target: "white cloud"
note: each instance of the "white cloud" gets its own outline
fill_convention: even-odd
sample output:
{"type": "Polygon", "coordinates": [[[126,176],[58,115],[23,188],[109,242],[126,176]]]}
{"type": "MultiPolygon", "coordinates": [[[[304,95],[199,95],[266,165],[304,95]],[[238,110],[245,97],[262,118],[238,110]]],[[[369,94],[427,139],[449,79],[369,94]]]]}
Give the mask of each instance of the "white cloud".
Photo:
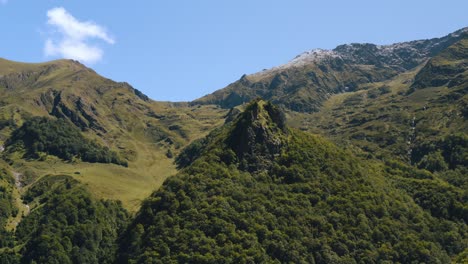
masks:
{"type": "Polygon", "coordinates": [[[75,59],[87,63],[93,63],[102,59],[103,54],[103,50],[95,44],[96,40],[101,40],[110,44],[114,44],[115,40],[109,36],[104,27],[88,21],[83,22],[79,21],[69,13],[62,7],[59,7],[48,10],[47,15],[48,19],[47,24],[55,30],[50,33],[45,43],[44,52],[46,56],[58,56],[70,59],[75,59]]]}

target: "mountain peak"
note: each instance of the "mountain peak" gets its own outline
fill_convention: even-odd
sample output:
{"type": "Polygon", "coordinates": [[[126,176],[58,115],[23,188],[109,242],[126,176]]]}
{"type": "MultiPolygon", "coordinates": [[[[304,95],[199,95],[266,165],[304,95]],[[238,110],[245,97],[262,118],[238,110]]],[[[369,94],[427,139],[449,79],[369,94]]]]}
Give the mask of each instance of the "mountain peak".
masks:
{"type": "Polygon", "coordinates": [[[284,114],[280,109],[269,102],[259,99],[257,99],[248,105],[246,109],[238,118],[234,123],[233,127],[226,141],[227,145],[234,151],[241,162],[241,168],[251,171],[264,169],[268,168],[275,155],[279,154],[286,138],[287,131],[284,114]]]}
{"type": "Polygon", "coordinates": [[[285,122],[283,114],[279,108],[275,106],[271,103],[259,98],[249,103],[239,120],[237,122],[239,126],[239,122],[246,122],[253,126],[268,127],[273,126],[284,132],[285,130],[285,122]]]}

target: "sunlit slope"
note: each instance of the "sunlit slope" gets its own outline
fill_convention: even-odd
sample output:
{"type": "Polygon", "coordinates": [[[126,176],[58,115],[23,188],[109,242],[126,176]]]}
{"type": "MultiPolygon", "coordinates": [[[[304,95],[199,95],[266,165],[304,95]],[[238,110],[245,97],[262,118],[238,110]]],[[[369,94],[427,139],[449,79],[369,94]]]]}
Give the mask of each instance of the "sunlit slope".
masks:
{"type": "Polygon", "coordinates": [[[29,172],[36,177],[57,173],[70,175],[88,184],[90,188],[97,196],[121,200],[130,208],[138,207],[140,199],[146,196],[168,176],[175,172],[172,157],[184,146],[194,139],[200,137],[222,122],[224,111],[213,106],[190,108],[184,104],[157,102],[151,100],[139,91],[124,83],[120,83],[104,78],[77,62],[69,60],[61,60],[45,63],[33,64],[13,62],[1,59],[0,67],[0,142],[5,142],[14,130],[21,126],[25,120],[35,116],[64,119],[79,128],[86,137],[116,152],[129,163],[128,168],[122,166],[81,162],[77,160],[69,163],[49,156],[44,160],[21,159],[21,155],[10,155],[12,166],[21,173],[29,172]]]}

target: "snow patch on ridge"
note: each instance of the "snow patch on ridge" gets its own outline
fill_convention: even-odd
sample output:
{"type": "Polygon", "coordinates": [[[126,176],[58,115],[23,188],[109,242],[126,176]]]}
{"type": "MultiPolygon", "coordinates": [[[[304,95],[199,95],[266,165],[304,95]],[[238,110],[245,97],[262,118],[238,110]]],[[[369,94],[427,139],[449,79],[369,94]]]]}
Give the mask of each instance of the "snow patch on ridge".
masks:
{"type": "Polygon", "coordinates": [[[303,66],[312,62],[319,62],[331,58],[335,58],[340,57],[339,53],[332,50],[318,49],[312,49],[312,50],[304,52],[297,56],[293,59],[287,63],[273,68],[256,73],[252,74],[252,76],[261,76],[266,75],[272,72],[285,69],[292,67],[298,67],[303,66]]]}
{"type": "Polygon", "coordinates": [[[342,59],[345,63],[366,64],[373,64],[377,62],[384,64],[395,69],[403,71],[426,60],[433,52],[447,43],[450,39],[459,38],[468,32],[468,26],[441,38],[437,38],[396,43],[388,45],[378,45],[367,43],[356,43],[340,45],[333,50],[315,49],[304,52],[285,64],[255,73],[249,76],[260,78],[279,71],[295,67],[301,67],[313,63],[322,62],[333,59],[342,59]]]}
{"type": "Polygon", "coordinates": [[[339,54],[336,52],[331,50],[319,49],[312,49],[314,50],[307,51],[297,56],[292,60],[288,63],[285,65],[294,66],[300,66],[306,64],[310,62],[314,62],[321,61],[327,58],[330,58],[339,57],[339,54]]]}

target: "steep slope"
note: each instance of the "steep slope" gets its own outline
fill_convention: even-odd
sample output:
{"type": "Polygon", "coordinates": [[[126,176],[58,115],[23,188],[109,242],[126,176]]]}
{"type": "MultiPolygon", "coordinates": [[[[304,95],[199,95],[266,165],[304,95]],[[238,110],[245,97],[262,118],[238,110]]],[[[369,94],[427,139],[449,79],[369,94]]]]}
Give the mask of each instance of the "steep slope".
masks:
{"type": "MultiPolygon", "coordinates": [[[[418,184],[422,182],[421,175],[425,175],[424,182],[438,186],[443,186],[439,179],[428,172],[420,171],[395,163],[393,169],[375,161],[365,161],[321,138],[286,127],[279,110],[270,103],[258,100],[247,106],[245,111],[238,117],[182,153],[186,157],[178,159],[183,169],[175,176],[168,178],[162,187],[148,198],[120,242],[120,263],[168,263],[172,262],[221,263],[311,263],[398,262],[402,263],[421,262],[439,262],[446,263],[466,247],[466,225],[456,213],[453,217],[438,216],[422,209],[415,201],[426,203],[428,198],[416,193],[418,184]],[[398,183],[405,178],[409,181],[418,181],[412,189],[399,188],[398,183]],[[188,153],[197,159],[187,159],[188,153]]],[[[460,189],[452,188],[446,198],[459,207],[455,211],[467,204],[462,202],[460,189]]],[[[444,190],[439,193],[445,197],[444,190]]]]}
{"type": "MultiPolygon", "coordinates": [[[[203,136],[214,127],[222,123],[225,111],[212,106],[190,108],[185,104],[158,102],[153,101],[126,83],[118,83],[100,76],[90,69],[75,61],[61,60],[37,64],[21,63],[0,59],[0,145],[4,146],[13,134],[27,121],[37,117],[45,117],[51,124],[57,120],[63,124],[68,123],[77,128],[80,132],[69,133],[73,128],[68,129],[60,141],[50,139],[45,141],[53,144],[44,150],[44,136],[38,149],[39,144],[24,147],[31,154],[33,147],[35,155],[23,155],[22,150],[9,147],[2,155],[19,174],[31,176],[23,183],[28,184],[45,175],[52,174],[66,174],[88,184],[92,192],[99,197],[122,200],[125,206],[132,210],[137,209],[141,200],[162,183],[164,179],[175,171],[172,158],[184,146],[196,138],[203,136]],[[122,161],[113,163],[128,164],[128,167],[106,164],[88,163],[93,161],[104,162],[113,156],[122,161]],[[78,150],[82,147],[79,141],[84,142],[89,141],[85,152],[78,150]],[[72,136],[76,133],[82,134],[86,140],[78,140],[82,135],[72,136]]],[[[16,139],[10,139],[12,144],[16,139]]]]}
{"type": "Polygon", "coordinates": [[[331,95],[346,92],[360,90],[362,85],[386,80],[419,65],[435,55],[442,50],[461,39],[466,38],[468,33],[468,28],[464,28],[442,38],[414,41],[382,46],[371,44],[358,44],[342,45],[332,50],[325,50],[317,49],[306,52],[298,56],[287,64],[250,75],[244,75],[241,79],[218,91],[194,101],[193,104],[217,104],[227,109],[249,101],[257,97],[261,97],[270,100],[291,110],[301,112],[316,112],[331,95]]]}
{"type": "Polygon", "coordinates": [[[418,89],[429,87],[448,86],[449,88],[466,84],[467,77],[468,59],[467,60],[468,52],[468,38],[465,37],[442,51],[434,57],[429,60],[424,67],[415,77],[415,81],[411,88],[418,89]]]}

